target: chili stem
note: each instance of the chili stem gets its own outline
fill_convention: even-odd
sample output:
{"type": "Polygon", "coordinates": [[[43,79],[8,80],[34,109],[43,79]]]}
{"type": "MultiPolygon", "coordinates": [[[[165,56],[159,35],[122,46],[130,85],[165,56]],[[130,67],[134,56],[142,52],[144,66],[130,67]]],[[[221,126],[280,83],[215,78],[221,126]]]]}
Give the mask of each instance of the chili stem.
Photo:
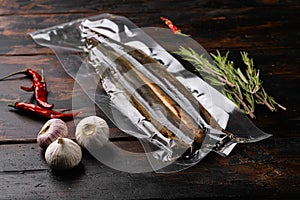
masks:
{"type": "Polygon", "coordinates": [[[0,81],[1,81],[12,76],[19,74],[26,74],[27,73],[27,69],[19,71],[18,71],[7,75],[1,78],[0,81]]]}
{"type": "Polygon", "coordinates": [[[12,103],[7,105],[10,107],[16,108],[15,107],[16,103],[12,103]]]}
{"type": "Polygon", "coordinates": [[[42,77],[41,82],[44,83],[45,82],[44,75],[44,70],[42,68],[42,74],[41,79],[42,77]]]}

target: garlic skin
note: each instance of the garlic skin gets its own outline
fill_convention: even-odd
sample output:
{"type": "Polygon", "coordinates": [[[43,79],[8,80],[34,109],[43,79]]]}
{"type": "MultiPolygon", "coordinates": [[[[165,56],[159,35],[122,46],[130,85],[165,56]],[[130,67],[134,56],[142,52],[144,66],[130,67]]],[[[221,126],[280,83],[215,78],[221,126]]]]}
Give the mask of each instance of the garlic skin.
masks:
{"type": "Polygon", "coordinates": [[[97,116],[90,116],[83,119],[77,124],[75,134],[76,141],[83,147],[89,150],[100,148],[109,140],[109,128],[105,120],[97,116]]]}
{"type": "Polygon", "coordinates": [[[59,170],[63,170],[70,169],[78,165],[80,162],[82,158],[82,154],[81,147],[76,143],[70,139],[66,138],[59,137],[57,140],[50,144],[46,150],[45,155],[45,159],[49,166],[54,169],[59,170]]]}
{"type": "Polygon", "coordinates": [[[59,119],[50,119],[45,123],[39,132],[37,136],[37,142],[38,144],[41,148],[45,149],[54,141],[59,137],[67,137],[68,133],[68,128],[66,124],[63,120],[59,119]]]}

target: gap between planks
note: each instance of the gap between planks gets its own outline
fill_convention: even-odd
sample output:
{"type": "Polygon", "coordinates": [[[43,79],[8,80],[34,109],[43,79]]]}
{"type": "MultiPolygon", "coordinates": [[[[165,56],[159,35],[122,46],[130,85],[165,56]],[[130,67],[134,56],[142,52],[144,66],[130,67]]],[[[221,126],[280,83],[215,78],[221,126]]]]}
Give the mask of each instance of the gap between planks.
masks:
{"type": "MultiPolygon", "coordinates": [[[[37,142],[36,138],[20,138],[16,139],[0,139],[0,145],[9,144],[24,144],[37,143],[37,142]]],[[[110,142],[120,142],[125,141],[123,142],[134,141],[138,141],[138,139],[133,137],[132,137],[128,136],[130,137],[125,137],[109,138],[110,142]]],[[[71,137],[69,138],[75,141],[75,137],[71,137]]]]}

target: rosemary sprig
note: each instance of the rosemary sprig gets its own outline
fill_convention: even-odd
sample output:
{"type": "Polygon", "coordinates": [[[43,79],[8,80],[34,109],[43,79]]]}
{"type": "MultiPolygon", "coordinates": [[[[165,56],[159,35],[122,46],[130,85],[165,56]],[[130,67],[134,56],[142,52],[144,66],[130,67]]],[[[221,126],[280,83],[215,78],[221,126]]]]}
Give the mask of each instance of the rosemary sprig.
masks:
{"type": "Polygon", "coordinates": [[[212,85],[224,86],[223,94],[228,98],[234,102],[238,107],[252,118],[255,118],[254,112],[255,108],[255,104],[263,104],[268,107],[270,111],[276,111],[278,107],[286,111],[286,108],[281,105],[274,100],[274,98],[268,95],[262,86],[262,82],[259,76],[260,75],[260,71],[254,67],[253,59],[248,57],[248,52],[241,52],[241,56],[243,61],[247,68],[246,69],[244,74],[240,68],[236,68],[233,61],[228,60],[229,51],[223,57],[218,50],[216,54],[211,54],[215,64],[210,63],[209,60],[204,57],[204,55],[200,55],[192,49],[187,49],[183,47],[180,47],[176,54],[180,55],[183,59],[189,62],[195,66],[195,70],[205,75],[205,79],[209,80],[212,85]]]}

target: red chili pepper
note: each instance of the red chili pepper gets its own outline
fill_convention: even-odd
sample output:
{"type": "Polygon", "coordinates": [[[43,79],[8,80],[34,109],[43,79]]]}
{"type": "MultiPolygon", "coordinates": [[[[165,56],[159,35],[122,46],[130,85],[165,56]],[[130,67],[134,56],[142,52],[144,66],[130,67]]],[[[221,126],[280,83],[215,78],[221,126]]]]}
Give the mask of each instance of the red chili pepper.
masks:
{"type": "Polygon", "coordinates": [[[80,114],[82,112],[68,113],[63,113],[52,110],[49,110],[45,108],[40,107],[36,105],[22,102],[15,102],[15,103],[8,105],[8,106],[27,112],[35,114],[41,117],[48,118],[48,119],[55,118],[65,119],[66,120],[71,119],[80,114]]]}
{"type": "Polygon", "coordinates": [[[30,87],[21,86],[20,88],[25,91],[31,92],[29,91],[34,91],[35,98],[38,104],[43,107],[48,109],[52,109],[54,106],[54,104],[48,104],[47,101],[47,93],[46,84],[44,80],[43,71],[42,72],[42,76],[39,75],[38,72],[35,71],[31,69],[26,69],[21,71],[15,72],[4,77],[0,79],[0,81],[12,76],[19,74],[25,74],[30,77],[32,78],[32,86],[30,87]]]}
{"type": "Polygon", "coordinates": [[[173,23],[171,23],[173,22],[168,19],[164,17],[160,17],[161,20],[172,30],[175,34],[180,33],[181,33],[181,30],[176,27],[173,23]]]}

